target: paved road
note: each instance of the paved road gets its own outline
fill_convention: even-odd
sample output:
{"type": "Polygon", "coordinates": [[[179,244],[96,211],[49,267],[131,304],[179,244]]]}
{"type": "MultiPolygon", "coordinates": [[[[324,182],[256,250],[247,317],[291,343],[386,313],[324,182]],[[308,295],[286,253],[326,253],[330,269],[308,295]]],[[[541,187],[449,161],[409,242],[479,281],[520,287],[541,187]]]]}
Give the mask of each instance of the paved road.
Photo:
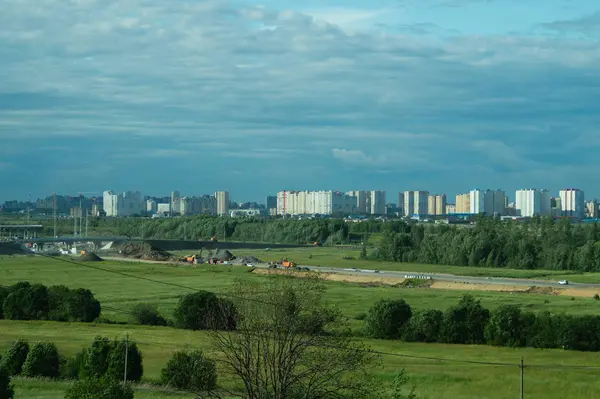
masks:
{"type": "MultiPolygon", "coordinates": [[[[558,281],[508,278],[494,277],[476,277],[447,274],[425,273],[421,273],[406,271],[380,271],[376,274],[374,270],[361,270],[334,268],[319,266],[300,266],[308,268],[312,271],[353,275],[370,275],[386,277],[403,278],[407,275],[412,276],[429,276],[432,280],[461,283],[524,286],[531,286],[561,288],[593,288],[600,289],[600,284],[570,283],[567,286],[558,284],[558,281]]],[[[152,263],[171,264],[174,262],[168,262],[150,261],[117,257],[102,257],[107,260],[152,263]]],[[[256,268],[268,268],[268,264],[257,264],[256,268]]]]}

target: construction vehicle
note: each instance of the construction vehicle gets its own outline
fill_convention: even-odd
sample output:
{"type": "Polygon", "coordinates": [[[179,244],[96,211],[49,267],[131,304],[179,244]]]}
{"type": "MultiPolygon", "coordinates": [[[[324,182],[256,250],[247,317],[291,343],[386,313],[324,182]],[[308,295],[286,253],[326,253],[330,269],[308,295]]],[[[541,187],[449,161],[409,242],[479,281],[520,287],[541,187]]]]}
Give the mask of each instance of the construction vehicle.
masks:
{"type": "Polygon", "coordinates": [[[197,264],[198,262],[198,256],[196,255],[190,255],[180,258],[180,261],[193,264],[197,264]]]}
{"type": "Polygon", "coordinates": [[[298,265],[294,262],[290,261],[286,258],[284,258],[278,263],[282,266],[286,268],[293,268],[297,266],[298,265]]]}
{"type": "Polygon", "coordinates": [[[216,235],[215,235],[211,237],[210,240],[212,242],[218,242],[217,237],[216,235]]]}

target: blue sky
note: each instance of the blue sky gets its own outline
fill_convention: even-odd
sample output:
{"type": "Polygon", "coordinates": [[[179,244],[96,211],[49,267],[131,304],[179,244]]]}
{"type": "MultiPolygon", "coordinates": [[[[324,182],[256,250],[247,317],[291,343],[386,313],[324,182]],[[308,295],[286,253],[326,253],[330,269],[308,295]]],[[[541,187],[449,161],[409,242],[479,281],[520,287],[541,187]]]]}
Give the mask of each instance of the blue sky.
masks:
{"type": "Polygon", "coordinates": [[[462,0],[280,1],[110,0],[2,0],[0,19],[0,200],[50,194],[136,189],[152,195],[165,195],[176,189],[188,196],[228,189],[234,200],[259,200],[282,189],[385,189],[391,202],[400,190],[421,189],[453,195],[474,188],[503,188],[512,196],[519,187],[581,187],[589,198],[600,194],[600,2],[588,0],[462,0]]]}

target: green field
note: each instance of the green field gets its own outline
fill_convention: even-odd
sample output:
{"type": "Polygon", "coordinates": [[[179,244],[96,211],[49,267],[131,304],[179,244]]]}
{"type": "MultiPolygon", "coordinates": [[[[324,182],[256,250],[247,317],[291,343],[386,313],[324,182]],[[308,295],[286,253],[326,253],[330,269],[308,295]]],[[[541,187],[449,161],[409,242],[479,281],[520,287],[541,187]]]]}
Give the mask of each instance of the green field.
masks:
{"type": "MultiPolygon", "coordinates": [[[[89,287],[106,308],[102,314],[111,319],[126,321],[129,316],[115,309],[127,310],[137,303],[155,303],[166,317],[170,317],[179,296],[198,288],[224,292],[238,278],[263,279],[267,277],[248,272],[249,268],[224,266],[196,267],[107,262],[76,264],[40,257],[20,256],[16,257],[0,257],[0,284],[6,285],[23,280],[51,285],[62,284],[72,287],[89,287]],[[165,282],[190,288],[169,286],[165,282]],[[89,268],[103,268],[106,272],[89,268]]],[[[467,346],[432,344],[411,344],[395,341],[368,341],[375,349],[396,355],[512,363],[511,367],[438,361],[386,355],[377,371],[381,381],[390,382],[398,369],[405,368],[416,386],[419,398],[495,398],[517,397],[519,390],[519,362],[522,356],[528,364],[563,366],[570,365],[600,366],[598,354],[556,350],[511,349],[482,346],[467,346]]],[[[125,325],[0,321],[0,350],[4,350],[15,338],[23,337],[31,341],[46,340],[55,342],[63,354],[71,355],[90,343],[94,336],[121,337],[127,334],[139,344],[144,356],[145,380],[155,381],[174,350],[181,348],[202,348],[210,352],[210,344],[203,333],[167,328],[125,325]]],[[[328,301],[349,317],[353,328],[358,332],[362,322],[354,319],[380,298],[403,298],[416,309],[433,308],[444,309],[456,303],[464,292],[451,290],[413,289],[326,282],[328,301]]],[[[600,381],[597,377],[598,369],[526,368],[526,397],[531,398],[585,398],[600,397],[600,381]]],[[[572,299],[560,296],[471,291],[486,307],[493,308],[501,304],[517,304],[527,309],[578,314],[598,314],[600,302],[587,298],[572,299]]],[[[62,398],[69,383],[16,379],[18,398],[62,398]]],[[[136,398],[167,398],[173,395],[146,389],[137,390],[136,398]]],[[[276,251],[267,251],[268,255],[281,256],[276,251]]]]}

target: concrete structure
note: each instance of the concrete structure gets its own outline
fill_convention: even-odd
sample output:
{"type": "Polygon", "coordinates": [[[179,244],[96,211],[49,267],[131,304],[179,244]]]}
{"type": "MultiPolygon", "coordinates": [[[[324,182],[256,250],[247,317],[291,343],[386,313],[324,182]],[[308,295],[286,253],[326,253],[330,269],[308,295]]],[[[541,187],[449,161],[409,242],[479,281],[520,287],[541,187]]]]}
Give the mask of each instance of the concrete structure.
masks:
{"type": "Polygon", "coordinates": [[[155,200],[149,199],[146,202],[146,212],[153,214],[157,213],[157,203],[155,200]]]}
{"type": "Polygon", "coordinates": [[[386,191],[369,191],[369,214],[374,215],[386,215],[386,191]]]}
{"type": "Polygon", "coordinates": [[[139,215],[143,213],[145,208],[142,194],[138,191],[127,191],[121,194],[117,194],[109,190],[103,193],[103,197],[104,209],[108,217],[139,215]]]}
{"type": "Polygon", "coordinates": [[[568,189],[560,190],[559,195],[560,196],[562,213],[563,216],[572,217],[583,219],[585,215],[585,207],[584,192],[579,189],[572,189],[568,189]]]}
{"type": "Polygon", "coordinates": [[[551,216],[554,217],[558,217],[562,216],[562,206],[560,197],[552,197],[551,200],[551,216]]]}
{"type": "Polygon", "coordinates": [[[454,204],[447,204],[446,207],[446,215],[453,214],[457,213],[456,209],[456,205],[454,204]]]}
{"type": "Polygon", "coordinates": [[[277,194],[277,214],[282,216],[303,215],[329,215],[340,216],[354,213],[356,206],[356,197],[348,195],[338,191],[299,191],[292,190],[288,191],[282,191],[277,194]]]}
{"type": "Polygon", "coordinates": [[[460,194],[456,195],[456,200],[455,213],[462,214],[466,214],[471,213],[470,210],[470,193],[463,193],[465,194],[460,194]]]}
{"type": "Polygon", "coordinates": [[[355,213],[366,214],[370,213],[370,207],[367,205],[370,204],[370,193],[366,191],[358,190],[350,191],[345,194],[356,198],[355,213]]]}
{"type": "Polygon", "coordinates": [[[179,191],[173,191],[171,194],[171,198],[170,209],[171,213],[176,214],[182,213],[181,212],[180,202],[181,196],[179,191]]]}
{"type": "Polygon", "coordinates": [[[586,217],[591,218],[598,218],[598,203],[596,200],[592,200],[586,203],[586,217]]]}
{"type": "Polygon", "coordinates": [[[527,217],[531,217],[539,215],[542,216],[547,216],[551,214],[551,197],[548,190],[524,189],[516,191],[516,196],[515,207],[517,216],[527,217]]]}
{"type": "Polygon", "coordinates": [[[275,214],[276,216],[277,202],[277,196],[267,196],[266,199],[266,210],[267,214],[271,215],[275,214]]]}
{"type": "Polygon", "coordinates": [[[399,192],[398,197],[398,205],[397,203],[398,212],[399,212],[401,216],[403,216],[405,215],[404,206],[405,201],[405,197],[403,192],[399,192]]]}
{"type": "Polygon", "coordinates": [[[429,193],[426,191],[404,191],[404,212],[405,216],[411,217],[414,215],[428,215],[428,199],[429,193]]]}
{"type": "Polygon", "coordinates": [[[428,196],[428,214],[433,216],[446,215],[446,194],[435,194],[428,196]]]}
{"type": "Polygon", "coordinates": [[[157,213],[160,214],[170,214],[171,212],[171,204],[169,203],[158,203],[157,206],[157,213]]]}
{"type": "Polygon", "coordinates": [[[229,197],[229,193],[226,191],[218,191],[215,193],[215,197],[217,202],[217,215],[222,216],[228,215],[229,213],[229,204],[230,200],[229,197]]]}
{"type": "Polygon", "coordinates": [[[100,216],[100,212],[101,210],[99,205],[97,204],[93,204],[92,207],[91,212],[91,216],[94,217],[98,217],[100,216]]]}
{"type": "Polygon", "coordinates": [[[213,215],[217,214],[217,200],[215,196],[203,195],[204,196],[183,197],[179,199],[179,207],[181,215],[193,215],[200,214],[213,215]]]}

